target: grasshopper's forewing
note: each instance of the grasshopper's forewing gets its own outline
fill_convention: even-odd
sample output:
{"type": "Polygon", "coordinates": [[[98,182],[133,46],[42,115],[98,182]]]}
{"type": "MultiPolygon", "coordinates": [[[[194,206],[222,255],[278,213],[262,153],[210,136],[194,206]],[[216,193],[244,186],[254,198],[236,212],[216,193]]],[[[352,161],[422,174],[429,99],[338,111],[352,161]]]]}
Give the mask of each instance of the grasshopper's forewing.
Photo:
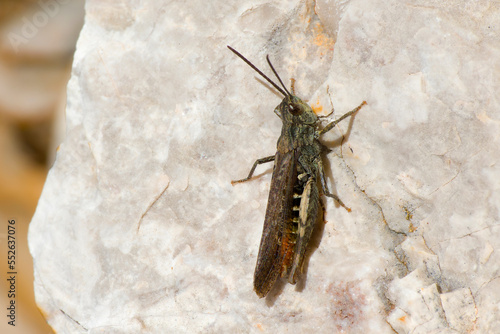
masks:
{"type": "Polygon", "coordinates": [[[282,239],[285,234],[285,225],[292,221],[293,191],[294,185],[297,179],[297,160],[299,155],[297,150],[292,150],[284,153],[278,151],[276,155],[265,219],[258,257],[254,275],[254,288],[258,296],[262,298],[268,293],[281,273],[284,259],[289,253],[289,247],[293,253],[293,246],[282,239]]]}

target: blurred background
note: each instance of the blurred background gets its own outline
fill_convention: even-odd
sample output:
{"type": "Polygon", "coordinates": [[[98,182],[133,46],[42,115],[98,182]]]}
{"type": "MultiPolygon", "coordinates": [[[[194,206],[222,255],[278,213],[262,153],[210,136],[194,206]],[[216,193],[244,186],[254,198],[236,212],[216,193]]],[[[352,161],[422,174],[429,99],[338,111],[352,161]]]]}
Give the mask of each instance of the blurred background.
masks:
{"type": "Polygon", "coordinates": [[[28,226],[35,211],[49,169],[54,162],[56,149],[64,138],[64,132],[66,97],[66,86],[71,74],[71,68],[77,39],[84,21],[84,0],[0,0],[0,219],[0,276],[2,277],[0,285],[0,333],[53,333],[35,302],[33,288],[33,262],[28,248],[27,237],[28,226]],[[16,257],[16,327],[8,325],[7,310],[9,304],[7,274],[9,270],[7,262],[7,227],[9,219],[15,219],[16,257]]]}

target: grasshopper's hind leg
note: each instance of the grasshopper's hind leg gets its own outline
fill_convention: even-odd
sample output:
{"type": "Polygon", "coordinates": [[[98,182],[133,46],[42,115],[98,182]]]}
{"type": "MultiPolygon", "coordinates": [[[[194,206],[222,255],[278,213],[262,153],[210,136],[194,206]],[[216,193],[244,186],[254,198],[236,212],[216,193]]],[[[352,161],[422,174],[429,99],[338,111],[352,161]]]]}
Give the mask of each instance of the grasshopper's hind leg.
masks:
{"type": "Polygon", "coordinates": [[[243,179],[239,180],[231,181],[231,184],[233,184],[245,182],[249,180],[252,176],[257,166],[257,165],[273,161],[275,160],[275,155],[273,155],[271,156],[266,157],[259,159],[257,159],[253,165],[247,177],[243,179]]]}

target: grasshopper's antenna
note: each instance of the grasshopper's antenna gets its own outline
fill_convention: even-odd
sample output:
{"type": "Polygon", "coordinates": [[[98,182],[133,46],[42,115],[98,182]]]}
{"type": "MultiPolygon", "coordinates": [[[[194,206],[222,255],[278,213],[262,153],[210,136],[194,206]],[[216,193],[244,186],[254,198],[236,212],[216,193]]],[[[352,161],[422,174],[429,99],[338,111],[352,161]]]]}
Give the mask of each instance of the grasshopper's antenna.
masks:
{"type": "Polygon", "coordinates": [[[290,97],[292,96],[283,83],[277,72],[274,68],[269,58],[269,55],[266,56],[267,61],[271,68],[273,72],[278,79],[284,89],[290,97]]]}
{"type": "MultiPolygon", "coordinates": [[[[290,94],[285,87],[285,91],[282,89],[254,65],[242,55],[237,51],[228,45],[227,46],[228,48],[239,57],[244,61],[264,78],[275,88],[282,94],[285,96],[290,96],[290,94]]],[[[280,78],[278,77],[279,80],[283,87],[284,87],[282,82],[280,78]]],[[[272,66],[271,67],[276,75],[277,75],[272,66]]]]}

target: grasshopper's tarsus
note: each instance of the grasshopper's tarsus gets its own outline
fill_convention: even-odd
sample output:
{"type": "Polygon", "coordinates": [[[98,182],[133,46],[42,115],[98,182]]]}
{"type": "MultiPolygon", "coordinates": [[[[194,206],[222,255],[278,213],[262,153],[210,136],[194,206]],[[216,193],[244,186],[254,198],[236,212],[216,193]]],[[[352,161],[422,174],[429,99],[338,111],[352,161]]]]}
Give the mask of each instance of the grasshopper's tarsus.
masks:
{"type": "Polygon", "coordinates": [[[324,195],[333,199],[338,202],[340,206],[341,206],[349,212],[353,211],[343,203],[339,197],[333,194],[329,193],[329,192],[327,189],[324,193],[324,195]]]}

